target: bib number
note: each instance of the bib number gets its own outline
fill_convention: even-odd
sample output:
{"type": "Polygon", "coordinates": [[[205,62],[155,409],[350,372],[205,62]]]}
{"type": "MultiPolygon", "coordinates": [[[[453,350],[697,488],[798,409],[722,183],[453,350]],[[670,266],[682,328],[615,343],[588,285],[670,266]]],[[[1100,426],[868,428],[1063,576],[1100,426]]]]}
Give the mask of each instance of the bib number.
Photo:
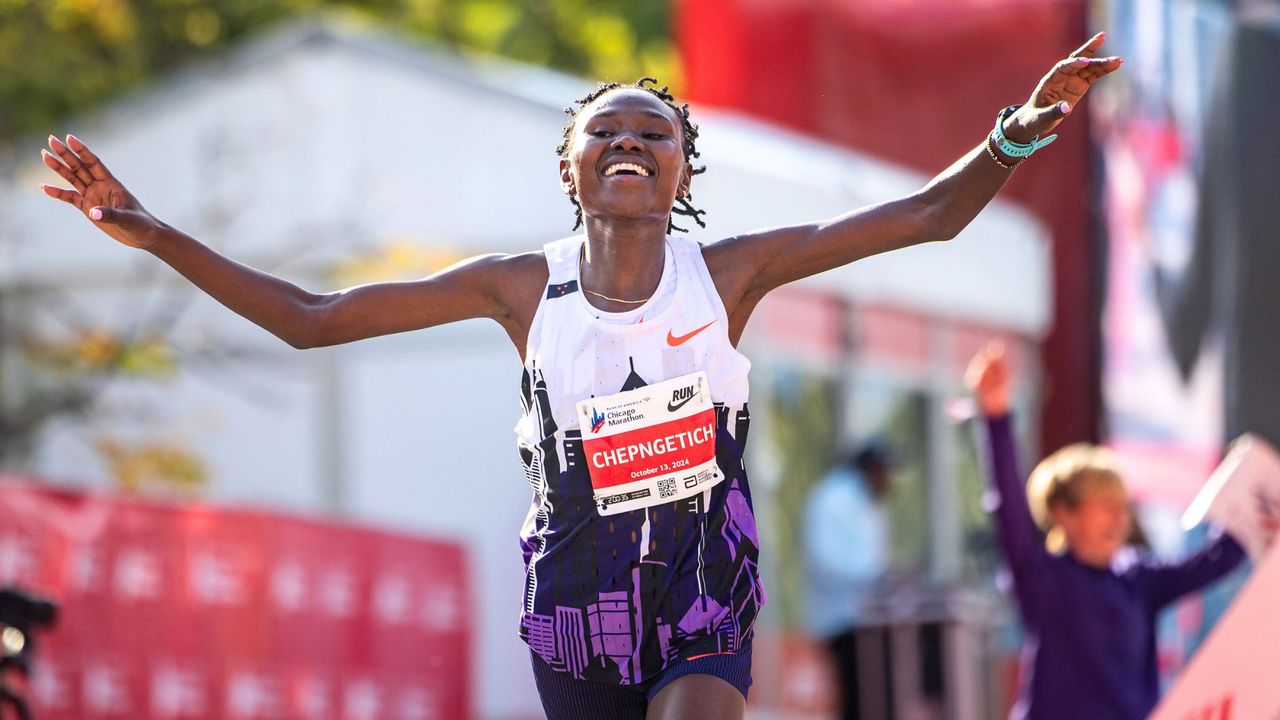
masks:
{"type": "Polygon", "coordinates": [[[581,401],[577,404],[584,449],[598,512],[603,516],[685,499],[717,485],[724,477],[715,461],[716,413],[712,403],[705,371],[691,374],[609,396],[581,401]]]}

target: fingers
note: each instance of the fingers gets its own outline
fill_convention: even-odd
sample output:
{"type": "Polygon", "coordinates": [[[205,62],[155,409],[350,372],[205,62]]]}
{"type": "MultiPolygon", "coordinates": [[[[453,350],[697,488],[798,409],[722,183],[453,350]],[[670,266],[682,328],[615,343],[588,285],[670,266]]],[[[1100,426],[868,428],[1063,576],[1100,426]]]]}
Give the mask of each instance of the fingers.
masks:
{"type": "Polygon", "coordinates": [[[1042,91],[1051,87],[1061,87],[1067,85],[1090,60],[1086,58],[1062,59],[1050,69],[1041,80],[1037,88],[1037,94],[1042,91]]]}
{"type": "Polygon", "coordinates": [[[1037,120],[1046,121],[1060,120],[1079,101],[1096,80],[1118,69],[1124,61],[1118,57],[1111,57],[1095,59],[1082,57],[1060,61],[1042,80],[1035,93],[1035,105],[1038,111],[1037,120]],[[1059,101],[1069,101],[1069,106],[1061,107],[1059,101]],[[1058,103],[1059,107],[1055,107],[1049,103],[1058,103]]]}
{"type": "Polygon", "coordinates": [[[993,340],[980,349],[971,360],[966,370],[965,377],[965,384],[972,390],[976,392],[982,384],[984,379],[989,377],[993,369],[998,370],[1002,367],[1005,349],[1003,343],[998,340],[993,340]]]}
{"type": "Polygon", "coordinates": [[[50,148],[80,180],[86,186],[92,182],[94,178],[83,164],[80,158],[57,137],[49,135],[48,142],[50,148]]]}
{"type": "Polygon", "coordinates": [[[1098,79],[1118,69],[1124,61],[1117,56],[1098,58],[1092,57],[1105,37],[1105,33],[1098,33],[1068,57],[1056,63],[1041,80],[1032,96],[1036,129],[1045,132],[1051,130],[1075,105],[1098,79]]]}
{"type": "Polygon", "coordinates": [[[998,386],[1004,383],[1008,376],[1008,365],[1003,346],[1002,344],[997,344],[993,347],[989,346],[986,352],[986,369],[987,381],[992,384],[998,386]]]}
{"type": "Polygon", "coordinates": [[[1118,69],[1123,64],[1123,59],[1119,57],[1108,57],[1089,61],[1091,63],[1081,70],[1080,75],[1091,82],[1118,69]]]}
{"type": "Polygon", "coordinates": [[[78,193],[83,193],[87,187],[85,183],[81,181],[79,177],[60,161],[51,154],[48,150],[41,149],[41,157],[44,164],[55,172],[70,184],[78,193]]]}
{"type": "Polygon", "coordinates": [[[1064,80],[1071,76],[1075,76],[1088,67],[1093,60],[1089,58],[1082,57],[1065,59],[1057,63],[1049,74],[1049,79],[1055,79],[1064,80]]]}
{"type": "Polygon", "coordinates": [[[1096,59],[1085,59],[1082,64],[1065,66],[1066,75],[1073,75],[1091,84],[1099,78],[1117,70],[1123,62],[1122,58],[1116,57],[1109,57],[1096,59]]]}
{"type": "Polygon", "coordinates": [[[61,200],[75,207],[83,212],[83,197],[80,193],[41,183],[40,187],[46,194],[55,199],[61,200]]]}
{"type": "Polygon", "coordinates": [[[97,206],[87,207],[83,196],[78,192],[41,183],[40,187],[47,195],[72,205],[85,214],[96,223],[118,225],[127,229],[135,225],[140,215],[135,211],[123,209],[112,208],[108,206],[97,206]]]}
{"type": "Polygon", "coordinates": [[[1101,45],[1105,38],[1105,32],[1099,32],[1079,48],[1070,54],[1068,58],[1092,58],[1094,54],[1101,45]]]}
{"type": "Polygon", "coordinates": [[[1114,71],[1119,68],[1123,61],[1121,57],[1114,56],[1103,58],[1078,58],[1061,61],[1055,68],[1054,73],[1063,76],[1075,76],[1091,80],[1114,71]]]}
{"type": "Polygon", "coordinates": [[[72,134],[67,134],[67,144],[81,159],[93,178],[100,180],[110,179],[110,172],[97,156],[77,137],[72,134]]]}

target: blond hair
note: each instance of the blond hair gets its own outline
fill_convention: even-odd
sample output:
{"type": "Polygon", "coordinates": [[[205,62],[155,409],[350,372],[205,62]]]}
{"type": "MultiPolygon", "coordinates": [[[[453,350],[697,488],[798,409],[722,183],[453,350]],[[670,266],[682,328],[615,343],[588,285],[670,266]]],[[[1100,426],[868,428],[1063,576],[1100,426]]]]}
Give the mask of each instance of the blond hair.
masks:
{"type": "Polygon", "coordinates": [[[1058,450],[1041,461],[1033,470],[1028,480],[1026,489],[1029,506],[1033,517],[1041,529],[1046,532],[1046,547],[1053,552],[1060,552],[1066,548],[1066,538],[1061,528],[1053,522],[1052,511],[1055,507],[1074,509],[1078,507],[1087,489],[1106,487],[1124,487],[1111,452],[1107,448],[1085,443],[1077,443],[1058,450]]]}

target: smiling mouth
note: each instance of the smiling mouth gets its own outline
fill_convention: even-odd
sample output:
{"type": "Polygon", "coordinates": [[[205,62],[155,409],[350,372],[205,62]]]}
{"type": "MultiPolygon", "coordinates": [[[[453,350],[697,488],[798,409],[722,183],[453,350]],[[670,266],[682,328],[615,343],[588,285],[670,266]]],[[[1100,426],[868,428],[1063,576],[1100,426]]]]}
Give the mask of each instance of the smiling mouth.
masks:
{"type": "Polygon", "coordinates": [[[611,177],[621,175],[649,177],[651,174],[649,170],[637,164],[624,162],[611,164],[605,169],[604,174],[607,177],[611,177]]]}

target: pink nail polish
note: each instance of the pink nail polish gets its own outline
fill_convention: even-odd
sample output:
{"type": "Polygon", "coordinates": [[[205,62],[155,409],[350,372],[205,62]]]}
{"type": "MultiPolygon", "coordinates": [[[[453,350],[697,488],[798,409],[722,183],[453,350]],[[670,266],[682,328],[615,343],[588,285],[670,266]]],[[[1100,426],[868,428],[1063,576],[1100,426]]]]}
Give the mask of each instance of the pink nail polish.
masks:
{"type": "Polygon", "coordinates": [[[102,219],[103,215],[102,210],[98,208],[94,208],[90,211],[89,215],[92,220],[98,221],[102,219]]]}
{"type": "Polygon", "coordinates": [[[1071,112],[1071,108],[1067,102],[1063,101],[1064,102],[1059,103],[1059,107],[1062,113],[1066,114],[1071,112]]]}

